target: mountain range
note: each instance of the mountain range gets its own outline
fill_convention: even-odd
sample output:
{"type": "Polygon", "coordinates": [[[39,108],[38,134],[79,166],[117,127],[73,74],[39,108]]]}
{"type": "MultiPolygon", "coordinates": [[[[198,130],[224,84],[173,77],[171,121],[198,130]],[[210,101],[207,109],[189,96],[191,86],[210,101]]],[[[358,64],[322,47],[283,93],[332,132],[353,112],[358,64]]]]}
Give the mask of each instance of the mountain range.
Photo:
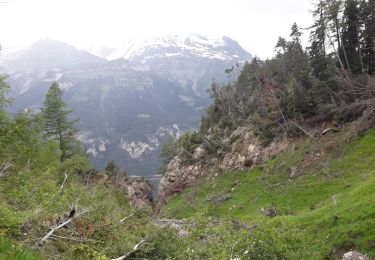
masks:
{"type": "Polygon", "coordinates": [[[6,56],[0,65],[3,71],[9,75],[9,82],[12,87],[11,96],[15,99],[11,111],[26,109],[40,109],[45,95],[52,82],[57,81],[65,93],[64,97],[69,106],[74,109],[75,116],[81,118],[78,127],[82,130],[78,138],[85,144],[93,166],[104,168],[108,160],[115,159],[118,165],[125,167],[130,175],[148,176],[154,174],[161,164],[159,157],[159,149],[169,135],[177,138],[184,132],[198,127],[201,116],[209,102],[208,90],[213,80],[224,83],[228,81],[224,71],[236,64],[242,64],[253,57],[235,41],[227,37],[213,39],[200,35],[190,35],[188,36],[167,36],[133,40],[117,48],[104,48],[85,50],[80,50],[68,44],[48,39],[43,39],[24,49],[6,56]]]}

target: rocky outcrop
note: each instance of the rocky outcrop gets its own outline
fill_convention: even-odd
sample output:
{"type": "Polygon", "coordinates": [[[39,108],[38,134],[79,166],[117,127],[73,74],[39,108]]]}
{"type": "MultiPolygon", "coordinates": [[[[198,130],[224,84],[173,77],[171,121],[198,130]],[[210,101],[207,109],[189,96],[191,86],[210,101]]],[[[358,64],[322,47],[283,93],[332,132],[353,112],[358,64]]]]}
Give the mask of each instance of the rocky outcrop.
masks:
{"type": "Polygon", "coordinates": [[[236,139],[233,143],[230,144],[231,149],[225,155],[221,163],[221,168],[226,171],[231,170],[241,170],[246,169],[254,165],[258,165],[262,163],[274,155],[285,149],[289,142],[287,138],[279,138],[275,139],[272,143],[265,147],[264,147],[259,139],[255,134],[251,127],[241,127],[234,131],[230,137],[230,140],[236,139]]]}
{"type": "MultiPolygon", "coordinates": [[[[274,140],[269,145],[265,147],[260,140],[255,134],[251,125],[239,127],[229,135],[222,137],[221,142],[223,147],[227,147],[226,151],[219,150],[215,153],[209,153],[203,145],[198,146],[194,151],[192,155],[192,159],[187,162],[184,157],[184,153],[180,153],[171,160],[167,166],[165,174],[160,183],[159,189],[160,199],[158,209],[164,204],[169,196],[180,191],[193,183],[198,177],[214,175],[219,171],[244,170],[256,165],[261,164],[287,147],[289,140],[281,137],[274,140]],[[215,171],[213,165],[218,166],[215,171]]],[[[210,140],[211,136],[209,134],[206,138],[210,140]]]]}
{"type": "Polygon", "coordinates": [[[151,206],[152,202],[152,195],[151,186],[145,181],[136,179],[127,183],[126,186],[127,193],[130,204],[135,208],[143,208],[151,206]]]}
{"type": "Polygon", "coordinates": [[[355,251],[350,251],[352,252],[345,253],[342,259],[343,260],[370,260],[370,258],[368,256],[355,251]]]}
{"type": "Polygon", "coordinates": [[[169,162],[167,166],[165,175],[160,182],[159,186],[160,202],[165,200],[166,198],[175,193],[180,191],[189,185],[198,177],[203,173],[202,169],[203,165],[202,162],[194,162],[196,163],[185,165],[182,159],[182,154],[176,156],[169,162]]]}

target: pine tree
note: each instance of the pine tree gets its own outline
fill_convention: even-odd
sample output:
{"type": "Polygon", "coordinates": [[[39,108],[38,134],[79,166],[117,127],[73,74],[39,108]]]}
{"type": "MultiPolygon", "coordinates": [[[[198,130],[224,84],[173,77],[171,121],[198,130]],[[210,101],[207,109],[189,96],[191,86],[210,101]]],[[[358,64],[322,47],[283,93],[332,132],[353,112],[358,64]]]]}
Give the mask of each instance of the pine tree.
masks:
{"type": "Polygon", "coordinates": [[[300,43],[300,38],[302,35],[302,34],[299,29],[297,24],[295,23],[294,23],[291,29],[292,31],[290,35],[293,41],[293,42],[298,43],[300,43]]]}
{"type": "Polygon", "coordinates": [[[331,45],[335,45],[334,47],[339,50],[341,49],[341,36],[340,29],[341,31],[340,15],[342,11],[342,8],[343,4],[341,0],[325,0],[325,6],[324,11],[327,21],[327,34],[329,38],[331,45]]]}
{"type": "Polygon", "coordinates": [[[360,7],[360,18],[361,22],[364,26],[361,32],[361,51],[365,68],[368,74],[375,74],[375,0],[362,0],[360,7]]]}
{"type": "Polygon", "coordinates": [[[361,54],[359,36],[361,26],[359,17],[359,13],[357,0],[346,0],[345,6],[343,14],[342,35],[342,47],[340,53],[342,60],[344,60],[345,67],[349,70],[349,73],[357,74],[362,73],[363,69],[362,59],[361,54]]]}
{"type": "Polygon", "coordinates": [[[325,12],[326,7],[326,3],[322,0],[316,5],[316,10],[313,11],[313,17],[315,18],[314,23],[312,27],[313,29],[310,36],[310,42],[311,44],[309,48],[310,61],[314,76],[321,80],[325,80],[329,77],[328,68],[329,62],[326,53],[326,46],[327,24],[327,18],[325,12]]]}
{"type": "Polygon", "coordinates": [[[61,162],[72,156],[76,143],[75,136],[80,131],[73,126],[79,119],[71,120],[69,118],[73,110],[67,108],[66,103],[62,100],[63,92],[55,81],[51,86],[45,98],[44,103],[43,113],[44,119],[44,130],[46,137],[50,140],[56,140],[62,153],[61,158],[61,162]]]}

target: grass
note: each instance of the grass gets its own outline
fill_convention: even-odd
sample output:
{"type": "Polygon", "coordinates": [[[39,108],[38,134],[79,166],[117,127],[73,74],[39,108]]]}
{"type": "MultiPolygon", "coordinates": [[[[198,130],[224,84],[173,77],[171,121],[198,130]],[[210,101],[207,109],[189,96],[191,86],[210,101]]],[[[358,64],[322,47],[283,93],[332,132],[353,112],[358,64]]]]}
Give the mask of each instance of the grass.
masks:
{"type": "Polygon", "coordinates": [[[169,217],[188,218],[203,212],[207,215],[225,219],[235,218],[250,222],[263,220],[260,209],[275,203],[279,210],[279,216],[268,221],[281,220],[299,227],[304,230],[308,229],[309,239],[321,240],[310,248],[320,251],[322,258],[326,257],[337,249],[349,250],[354,248],[375,257],[375,129],[362,137],[352,142],[344,141],[347,133],[331,134],[316,140],[302,138],[296,141],[277,157],[269,161],[261,167],[245,172],[230,172],[218,176],[213,181],[201,180],[194,186],[171,198],[166,207],[163,214],[169,217]],[[294,166],[299,177],[291,180],[288,176],[294,166]]]}
{"type": "Polygon", "coordinates": [[[5,260],[28,260],[32,259],[36,260],[43,259],[40,253],[37,252],[29,249],[27,249],[20,245],[16,242],[5,238],[0,236],[0,259],[5,260]]]}

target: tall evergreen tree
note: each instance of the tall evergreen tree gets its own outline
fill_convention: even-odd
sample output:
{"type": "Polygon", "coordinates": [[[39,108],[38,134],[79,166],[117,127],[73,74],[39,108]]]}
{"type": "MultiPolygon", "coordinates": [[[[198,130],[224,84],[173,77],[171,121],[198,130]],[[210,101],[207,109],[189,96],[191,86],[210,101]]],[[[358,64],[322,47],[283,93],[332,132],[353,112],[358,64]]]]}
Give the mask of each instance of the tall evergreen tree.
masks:
{"type": "Polygon", "coordinates": [[[51,86],[45,98],[43,111],[44,121],[45,122],[44,127],[45,133],[48,139],[57,141],[60,149],[62,153],[61,157],[61,161],[63,161],[70,157],[73,153],[76,144],[75,137],[79,130],[74,127],[74,125],[79,119],[70,120],[70,115],[73,111],[67,107],[66,103],[62,100],[63,92],[55,81],[51,86]]]}
{"type": "Polygon", "coordinates": [[[327,34],[332,42],[332,43],[336,49],[340,50],[341,48],[341,24],[340,19],[341,19],[340,15],[342,11],[343,2],[340,0],[325,0],[325,6],[324,11],[327,21],[327,34]]]}
{"type": "Polygon", "coordinates": [[[328,64],[329,66],[328,58],[326,54],[326,46],[327,24],[327,18],[325,13],[326,5],[325,1],[321,0],[316,4],[316,8],[313,12],[314,22],[310,36],[310,42],[311,44],[309,48],[309,52],[312,70],[314,75],[320,80],[325,80],[329,77],[328,64]]]}
{"type": "Polygon", "coordinates": [[[341,57],[345,62],[344,65],[349,71],[351,73],[355,74],[362,73],[363,69],[362,58],[359,38],[360,30],[361,26],[359,16],[358,4],[357,0],[348,0],[345,2],[345,6],[343,14],[342,35],[342,47],[340,51],[341,57]]]}
{"type": "Polygon", "coordinates": [[[363,58],[363,62],[366,70],[368,74],[375,74],[375,0],[362,0],[359,11],[360,15],[361,24],[363,24],[363,28],[361,31],[361,53],[363,58]]]}

